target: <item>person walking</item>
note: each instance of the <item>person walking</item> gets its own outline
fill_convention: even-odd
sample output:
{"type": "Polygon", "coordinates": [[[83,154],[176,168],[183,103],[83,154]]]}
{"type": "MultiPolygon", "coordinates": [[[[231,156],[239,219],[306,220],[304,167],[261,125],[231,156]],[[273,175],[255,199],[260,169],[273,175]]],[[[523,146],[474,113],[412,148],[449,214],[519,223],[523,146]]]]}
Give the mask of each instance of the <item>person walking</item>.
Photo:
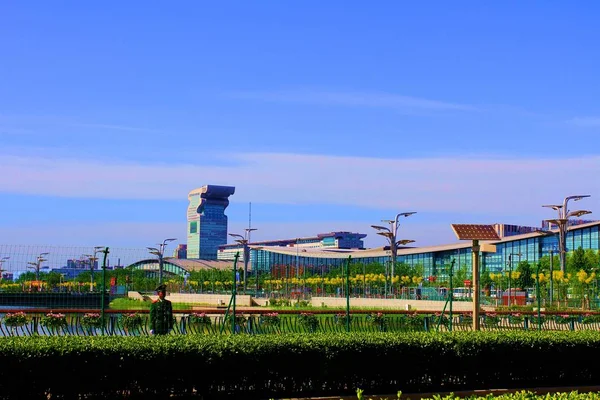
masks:
{"type": "Polygon", "coordinates": [[[168,300],[165,299],[166,293],[166,285],[162,284],[155,288],[159,298],[151,303],[150,314],[150,318],[151,328],[150,333],[154,335],[161,335],[168,334],[173,327],[173,318],[172,303],[168,300]]]}

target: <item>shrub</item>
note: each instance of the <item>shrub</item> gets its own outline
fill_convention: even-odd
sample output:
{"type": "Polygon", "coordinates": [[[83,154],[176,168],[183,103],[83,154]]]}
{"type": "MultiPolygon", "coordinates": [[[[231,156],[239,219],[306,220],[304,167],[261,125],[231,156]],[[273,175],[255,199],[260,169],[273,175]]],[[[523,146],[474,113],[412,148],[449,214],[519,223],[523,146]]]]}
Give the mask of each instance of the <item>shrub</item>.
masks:
{"type": "Polygon", "coordinates": [[[3,319],[5,325],[11,327],[17,327],[25,325],[27,322],[27,317],[25,313],[23,312],[16,312],[14,313],[7,313],[4,318],[4,321],[3,319]]]}
{"type": "Polygon", "coordinates": [[[559,314],[554,316],[554,321],[558,324],[565,324],[569,323],[574,320],[574,317],[568,314],[559,314]]]}
{"type": "Polygon", "coordinates": [[[101,315],[98,313],[87,313],[85,314],[84,314],[81,320],[81,325],[85,327],[90,327],[97,328],[102,326],[102,322],[101,315]]]}
{"type": "Polygon", "coordinates": [[[139,328],[142,324],[142,318],[140,314],[136,313],[124,313],[123,315],[122,313],[120,318],[123,328],[128,329],[134,329],[139,328]]]}
{"type": "Polygon", "coordinates": [[[509,323],[514,323],[512,324],[524,322],[523,321],[523,317],[522,314],[518,313],[513,313],[509,315],[508,318],[509,323]]]}
{"type": "Polygon", "coordinates": [[[500,318],[496,313],[490,312],[488,313],[483,314],[483,321],[484,325],[489,326],[497,326],[500,321],[500,318]]]}
{"type": "Polygon", "coordinates": [[[260,320],[263,325],[270,326],[278,326],[280,322],[280,318],[278,314],[279,313],[274,312],[272,313],[267,313],[262,315],[260,319],[260,320]]]}
{"type": "Polygon", "coordinates": [[[59,328],[67,326],[66,315],[61,313],[54,313],[50,312],[43,317],[40,322],[43,326],[50,328],[59,328]]]}
{"type": "Polygon", "coordinates": [[[600,315],[596,314],[585,313],[587,314],[583,314],[581,318],[581,322],[585,324],[592,323],[596,323],[600,322],[600,315]]]}
{"type": "Polygon", "coordinates": [[[298,315],[298,317],[300,324],[312,332],[315,332],[318,326],[319,322],[316,316],[312,313],[307,312],[303,312],[298,315]]]}
{"type": "Polygon", "coordinates": [[[212,322],[210,317],[205,313],[191,313],[189,317],[189,322],[192,324],[207,325],[211,325],[212,322]]]}
{"type": "Polygon", "coordinates": [[[382,326],[387,324],[387,320],[385,315],[381,312],[376,312],[378,313],[371,313],[366,317],[367,321],[374,325],[382,326]]]}
{"type": "MultiPolygon", "coordinates": [[[[344,325],[345,327],[346,321],[346,313],[336,313],[334,317],[334,323],[337,325],[344,325]]],[[[350,321],[352,321],[352,317],[353,318],[350,314],[350,321]]]]}

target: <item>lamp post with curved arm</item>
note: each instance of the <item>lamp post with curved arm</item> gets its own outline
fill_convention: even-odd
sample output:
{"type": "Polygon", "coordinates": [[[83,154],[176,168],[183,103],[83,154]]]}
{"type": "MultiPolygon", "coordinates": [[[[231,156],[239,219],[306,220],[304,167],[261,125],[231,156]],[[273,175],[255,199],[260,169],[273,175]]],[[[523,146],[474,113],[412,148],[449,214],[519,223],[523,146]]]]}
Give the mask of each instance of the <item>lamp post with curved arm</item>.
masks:
{"type": "Polygon", "coordinates": [[[245,295],[247,288],[248,264],[250,256],[249,245],[248,247],[249,242],[250,232],[257,230],[257,228],[246,228],[244,236],[237,234],[230,233],[229,236],[236,238],[235,241],[243,246],[244,269],[243,278],[243,291],[245,295]]]}
{"type": "Polygon", "coordinates": [[[36,281],[39,281],[39,271],[40,273],[41,264],[45,261],[47,261],[47,259],[43,258],[44,256],[50,254],[47,252],[43,252],[45,253],[39,253],[41,254],[37,257],[35,262],[31,262],[27,263],[29,264],[28,268],[31,268],[35,270],[36,277],[36,281]]]}
{"type": "Polygon", "coordinates": [[[163,241],[163,242],[158,244],[158,248],[151,247],[147,247],[150,253],[157,256],[159,263],[159,271],[158,282],[160,286],[163,280],[164,252],[166,246],[169,242],[177,240],[176,238],[170,238],[163,241]]]}
{"type": "Polygon", "coordinates": [[[5,270],[3,267],[4,262],[11,258],[9,256],[5,256],[5,257],[0,258],[0,282],[2,281],[3,277],[2,275],[5,270]]]}
{"type": "MultiPolygon", "coordinates": [[[[382,222],[386,222],[390,224],[390,228],[382,226],[376,225],[371,225],[371,227],[377,230],[379,235],[386,237],[390,246],[391,256],[391,282],[393,287],[394,272],[394,268],[396,260],[397,254],[397,250],[398,246],[399,246],[414,242],[414,240],[397,240],[397,233],[399,225],[398,221],[401,216],[407,217],[416,213],[417,212],[406,212],[404,213],[398,213],[394,219],[395,220],[382,220],[382,222]]],[[[386,285],[386,297],[387,295],[387,283],[386,285]]],[[[387,275],[386,277],[386,284],[387,282],[387,275]]]]}
{"type": "Polygon", "coordinates": [[[551,208],[558,212],[558,218],[545,220],[548,222],[557,225],[559,230],[559,251],[560,267],[562,272],[566,273],[566,238],[568,227],[568,220],[572,217],[578,217],[591,213],[591,211],[585,210],[568,211],[568,202],[571,200],[578,201],[584,198],[591,197],[591,195],[572,195],[564,198],[562,205],[544,205],[541,207],[551,208]]]}

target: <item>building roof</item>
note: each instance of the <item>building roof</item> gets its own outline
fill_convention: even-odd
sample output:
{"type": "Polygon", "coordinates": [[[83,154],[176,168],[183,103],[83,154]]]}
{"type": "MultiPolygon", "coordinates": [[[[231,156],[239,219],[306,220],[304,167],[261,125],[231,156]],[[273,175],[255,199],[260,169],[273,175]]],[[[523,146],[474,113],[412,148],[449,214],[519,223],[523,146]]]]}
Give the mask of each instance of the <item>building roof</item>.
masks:
{"type": "Polygon", "coordinates": [[[165,258],[164,257],[164,261],[169,263],[180,267],[188,271],[194,271],[206,269],[231,269],[232,265],[232,261],[220,260],[211,260],[189,259],[165,258]]]}

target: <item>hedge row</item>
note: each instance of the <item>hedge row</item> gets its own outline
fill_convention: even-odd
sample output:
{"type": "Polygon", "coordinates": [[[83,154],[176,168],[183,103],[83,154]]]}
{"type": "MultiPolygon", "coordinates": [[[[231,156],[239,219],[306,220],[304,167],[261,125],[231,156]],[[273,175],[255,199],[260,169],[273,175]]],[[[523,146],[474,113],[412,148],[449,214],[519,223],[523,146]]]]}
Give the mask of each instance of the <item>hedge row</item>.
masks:
{"type": "Polygon", "coordinates": [[[123,398],[164,398],[168,395],[212,399],[225,398],[256,399],[353,395],[358,387],[368,393],[448,392],[462,390],[594,385],[599,381],[600,337],[597,332],[581,331],[577,332],[517,332],[495,333],[480,332],[428,333],[369,333],[208,336],[122,337],[13,337],[0,339],[0,398],[123,398]]]}

